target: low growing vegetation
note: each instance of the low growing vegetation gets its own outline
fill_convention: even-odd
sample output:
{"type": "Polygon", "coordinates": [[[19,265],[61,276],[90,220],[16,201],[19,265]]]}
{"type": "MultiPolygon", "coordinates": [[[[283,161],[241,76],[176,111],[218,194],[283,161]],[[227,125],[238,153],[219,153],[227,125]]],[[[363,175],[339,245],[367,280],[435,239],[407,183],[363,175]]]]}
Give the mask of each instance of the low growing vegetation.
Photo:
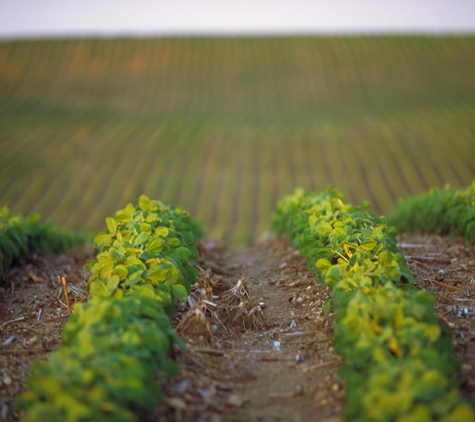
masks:
{"type": "Polygon", "coordinates": [[[200,226],[184,211],[141,196],[138,206],[129,205],[117,212],[115,218],[107,218],[108,233],[99,233],[93,241],[100,253],[89,265],[92,275],[87,283],[92,298],[89,302],[76,304],[72,315],[65,326],[60,347],[52,353],[49,362],[38,361],[27,383],[27,391],[20,396],[17,402],[19,409],[26,411],[26,421],[62,420],[67,421],[131,421],[146,420],[151,417],[161,399],[161,393],[157,378],[163,373],[171,377],[179,371],[176,363],[167,357],[174,342],[183,350],[184,344],[171,327],[169,317],[175,312],[174,302],[187,298],[198,271],[188,263],[199,256],[193,245],[201,234],[200,226]]]}
{"type": "Polygon", "coordinates": [[[327,183],[340,187],[352,204],[368,198],[375,212],[387,215],[400,197],[407,197],[449,183],[453,186],[467,186],[475,176],[473,161],[475,138],[475,35],[364,35],[340,36],[327,34],[320,36],[267,36],[103,38],[4,40],[0,41],[0,202],[23,212],[34,210],[60,226],[95,233],[102,230],[104,217],[144,193],[188,210],[202,223],[210,237],[221,238],[233,246],[243,246],[257,239],[260,233],[269,229],[269,216],[276,201],[299,185],[312,190],[324,189],[327,183]]]}
{"type": "MultiPolygon", "coordinates": [[[[462,364],[455,356],[449,327],[439,319],[434,311],[435,298],[431,293],[415,288],[413,276],[396,241],[397,229],[384,218],[369,211],[369,203],[363,202],[358,206],[345,204],[341,192],[330,188],[325,192],[313,193],[299,189],[279,202],[273,217],[273,230],[279,234],[290,234],[293,244],[308,260],[308,267],[315,272],[315,281],[331,288],[332,298],[323,306],[326,313],[333,309],[338,312],[334,336],[334,350],[347,361],[340,369],[340,375],[346,382],[347,405],[343,413],[347,421],[475,422],[475,410],[462,399],[457,386],[462,364]]],[[[88,289],[93,299],[86,303],[78,303],[65,326],[61,344],[47,362],[38,361],[27,382],[28,389],[17,399],[17,408],[26,412],[26,421],[60,420],[77,421],[134,421],[151,419],[163,396],[157,379],[163,374],[173,378],[178,372],[178,365],[169,356],[173,343],[184,351],[185,345],[170,325],[170,317],[176,314],[176,302],[186,300],[199,273],[193,264],[199,257],[194,245],[202,235],[201,225],[185,211],[151,200],[142,194],[136,206],[130,204],[106,220],[108,231],[95,236],[94,244],[99,250],[98,257],[87,265],[92,274],[88,281],[88,289]]],[[[396,222],[398,213],[410,222],[422,206],[439,213],[436,228],[444,222],[451,232],[467,234],[473,232],[474,184],[463,192],[448,188],[408,202],[393,214],[391,221],[396,222]]],[[[23,238],[19,235],[9,242],[23,238]]]]}
{"type": "Polygon", "coordinates": [[[428,193],[410,198],[405,200],[399,201],[395,209],[388,217],[388,221],[400,229],[413,232],[417,231],[432,232],[439,234],[443,234],[460,235],[475,243],[475,179],[472,184],[467,188],[462,190],[452,188],[448,185],[441,189],[432,189],[428,193]]]}
{"type": "Polygon", "coordinates": [[[329,286],[332,291],[332,300],[324,305],[328,312],[331,305],[338,313],[334,349],[347,360],[340,373],[347,383],[346,392],[348,403],[343,413],[347,421],[475,421],[475,411],[463,401],[458,391],[457,380],[461,367],[459,360],[455,357],[449,328],[439,320],[433,309],[435,299],[429,292],[415,289],[412,274],[406,266],[404,256],[396,244],[397,229],[388,225],[384,217],[379,217],[367,210],[369,204],[363,203],[358,207],[343,203],[341,193],[336,190],[315,194],[300,190],[278,203],[273,229],[278,233],[289,233],[301,254],[309,257],[308,266],[316,271],[316,281],[329,286]]]}
{"type": "Polygon", "coordinates": [[[28,216],[12,213],[8,207],[4,206],[0,211],[0,277],[3,275],[4,271],[14,265],[23,263],[35,253],[41,253],[47,255],[51,255],[63,252],[72,247],[83,244],[86,240],[85,236],[80,235],[70,231],[63,231],[56,227],[51,222],[41,223],[39,214],[35,214],[28,216]]]}

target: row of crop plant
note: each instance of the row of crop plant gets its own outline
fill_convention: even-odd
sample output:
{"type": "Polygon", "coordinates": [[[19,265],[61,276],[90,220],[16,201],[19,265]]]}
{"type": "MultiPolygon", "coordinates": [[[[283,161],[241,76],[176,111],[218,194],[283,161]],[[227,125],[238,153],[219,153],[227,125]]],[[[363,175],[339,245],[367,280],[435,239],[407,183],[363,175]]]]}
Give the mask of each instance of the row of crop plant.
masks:
{"type": "MultiPolygon", "coordinates": [[[[278,233],[289,232],[301,253],[309,256],[309,267],[316,271],[316,280],[332,288],[333,298],[326,305],[327,312],[331,305],[339,311],[335,337],[335,350],[348,360],[340,373],[347,382],[345,416],[351,421],[430,421],[475,421],[474,411],[462,401],[456,383],[461,364],[454,356],[449,329],[439,321],[433,310],[434,298],[427,292],[415,289],[413,278],[396,243],[396,230],[379,217],[367,211],[368,203],[363,203],[358,207],[343,204],[340,192],[333,190],[314,195],[301,190],[279,202],[273,226],[278,233]]],[[[176,364],[166,357],[174,341],[184,346],[170,326],[169,318],[174,312],[173,300],[185,300],[196,277],[196,269],[188,263],[199,257],[193,244],[201,235],[200,225],[186,213],[141,196],[137,208],[130,204],[106,220],[108,232],[97,235],[94,242],[101,252],[89,266],[92,273],[88,286],[93,299],[85,304],[78,304],[64,331],[62,344],[52,355],[49,363],[38,363],[28,381],[28,390],[18,400],[19,407],[27,412],[27,420],[117,420],[130,421],[150,417],[160,400],[160,389],[155,379],[163,372],[171,376],[177,372],[176,364]]]]}
{"type": "Polygon", "coordinates": [[[148,420],[153,414],[162,396],[157,378],[163,373],[171,377],[179,371],[177,365],[168,355],[174,342],[183,349],[184,345],[170,325],[170,316],[175,313],[175,302],[185,300],[196,280],[197,269],[189,263],[199,258],[197,249],[193,246],[202,233],[200,225],[186,211],[164,205],[145,196],[141,196],[137,207],[130,204],[106,220],[108,231],[97,235],[93,243],[99,250],[98,258],[87,265],[92,274],[88,282],[88,289],[92,297],[89,302],[76,304],[73,313],[64,327],[61,345],[52,353],[48,362],[38,361],[27,381],[27,389],[17,400],[18,408],[26,412],[26,421],[129,421],[148,420]]]}
{"type": "Polygon", "coordinates": [[[388,221],[402,230],[411,231],[415,231],[434,232],[440,234],[460,235],[475,243],[475,179],[470,186],[463,190],[452,188],[448,185],[441,189],[433,189],[425,194],[398,201],[397,206],[388,217],[388,221]]]}
{"type": "Polygon", "coordinates": [[[17,213],[12,213],[8,207],[5,206],[0,209],[0,278],[6,269],[14,265],[24,262],[28,259],[35,253],[39,253],[50,255],[63,252],[72,247],[85,243],[86,237],[70,231],[61,230],[55,226],[50,222],[41,223],[39,214],[34,214],[27,216],[17,213]]]}
{"type": "Polygon", "coordinates": [[[37,211],[61,226],[96,232],[101,229],[103,217],[144,193],[190,210],[215,238],[227,230],[230,243],[243,245],[268,229],[268,216],[279,197],[298,186],[322,190],[328,182],[339,187],[354,204],[362,198],[370,198],[375,212],[389,212],[398,197],[406,197],[448,183],[456,187],[468,184],[474,177],[473,151],[475,126],[474,36],[438,37],[405,36],[305,37],[176,37],[134,39],[20,40],[0,42],[0,201],[19,211],[37,211]],[[349,147],[356,152],[351,156],[340,153],[349,147]]]}
{"type": "Polygon", "coordinates": [[[316,195],[299,189],[278,204],[274,220],[274,230],[278,233],[289,233],[301,254],[309,257],[307,266],[316,271],[316,281],[326,285],[332,290],[332,299],[324,305],[327,312],[331,305],[338,313],[334,336],[334,349],[347,360],[339,372],[346,383],[347,405],[343,411],[347,421],[403,421],[407,422],[444,421],[475,421],[475,410],[463,401],[457,386],[457,379],[462,365],[455,356],[449,328],[439,320],[433,309],[435,299],[429,292],[416,289],[411,272],[406,266],[404,256],[396,244],[397,229],[388,225],[384,217],[379,217],[367,210],[369,204],[363,203],[358,207],[343,203],[341,193],[331,189],[316,195]]]}

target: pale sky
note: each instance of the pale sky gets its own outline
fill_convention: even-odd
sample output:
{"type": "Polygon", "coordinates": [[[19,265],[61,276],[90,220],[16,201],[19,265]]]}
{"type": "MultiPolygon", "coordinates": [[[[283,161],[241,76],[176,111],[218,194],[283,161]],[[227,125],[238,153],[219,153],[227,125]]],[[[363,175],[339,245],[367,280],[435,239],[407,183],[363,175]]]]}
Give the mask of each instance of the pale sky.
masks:
{"type": "Polygon", "coordinates": [[[475,33],[475,0],[238,0],[24,0],[0,0],[0,38],[45,36],[120,35],[205,34],[316,33],[345,33],[424,32],[433,33],[468,32],[475,33]]]}

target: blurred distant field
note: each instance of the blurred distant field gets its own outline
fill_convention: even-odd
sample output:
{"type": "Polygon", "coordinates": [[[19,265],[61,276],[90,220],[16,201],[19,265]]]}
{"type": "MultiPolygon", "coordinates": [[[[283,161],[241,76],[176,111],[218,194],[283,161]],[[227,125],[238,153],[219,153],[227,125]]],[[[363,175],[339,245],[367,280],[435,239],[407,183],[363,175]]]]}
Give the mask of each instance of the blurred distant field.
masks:
{"type": "Polygon", "coordinates": [[[141,193],[188,210],[203,223],[208,235],[222,237],[234,245],[250,242],[267,229],[275,202],[298,186],[319,191],[331,184],[345,192],[347,201],[357,203],[368,198],[377,213],[388,213],[398,199],[449,183],[456,188],[470,184],[475,176],[475,36],[357,36],[353,37],[223,37],[9,41],[0,42],[0,206],[7,204],[16,212],[37,212],[63,227],[93,232],[105,229],[104,219],[129,202],[135,202],[141,193]]]}

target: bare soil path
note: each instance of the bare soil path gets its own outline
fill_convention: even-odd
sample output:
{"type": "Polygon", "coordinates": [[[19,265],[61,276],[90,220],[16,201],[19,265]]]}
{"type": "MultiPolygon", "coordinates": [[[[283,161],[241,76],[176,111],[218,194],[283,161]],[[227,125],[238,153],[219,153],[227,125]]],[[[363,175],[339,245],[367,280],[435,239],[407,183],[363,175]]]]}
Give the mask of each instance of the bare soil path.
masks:
{"type": "MultiPolygon", "coordinates": [[[[322,305],[329,297],[328,289],[315,284],[312,273],[308,270],[304,259],[282,239],[268,238],[251,247],[237,251],[202,249],[203,269],[208,268],[208,276],[203,274],[198,283],[202,286],[205,277],[214,291],[212,301],[218,307],[208,304],[204,313],[206,320],[196,317],[191,324],[183,329],[183,322],[178,325],[178,331],[188,344],[189,353],[177,357],[183,370],[179,378],[165,385],[167,398],[158,419],[185,421],[284,421],[337,421],[343,404],[342,384],[336,372],[342,360],[332,352],[332,333],[335,319],[333,314],[323,316],[322,305]],[[208,334],[198,327],[203,320],[211,324],[208,334]]],[[[190,310],[188,316],[196,311],[190,310]]]]}
{"type": "MultiPolygon", "coordinates": [[[[163,381],[164,400],[154,420],[216,422],[239,421],[339,421],[344,402],[343,391],[344,385],[336,373],[342,361],[332,350],[335,314],[323,315],[323,304],[329,297],[328,289],[314,283],[314,273],[307,268],[305,261],[285,240],[267,237],[247,248],[233,251],[211,242],[200,244],[200,276],[190,298],[172,322],[188,346],[186,355],[174,349],[174,355],[182,369],[177,379],[163,381]]],[[[26,264],[8,271],[0,282],[0,420],[15,421],[22,417],[12,409],[12,399],[24,389],[26,377],[35,358],[45,358],[60,342],[61,331],[67,317],[59,276],[67,276],[70,298],[73,302],[88,300],[85,286],[88,276],[83,266],[95,256],[94,248],[88,247],[53,258],[36,257],[26,264]]],[[[452,329],[457,354],[464,364],[459,386],[467,401],[475,397],[475,246],[460,238],[453,239],[432,235],[402,235],[398,240],[419,287],[431,291],[437,299],[435,311],[452,329]]]]}

